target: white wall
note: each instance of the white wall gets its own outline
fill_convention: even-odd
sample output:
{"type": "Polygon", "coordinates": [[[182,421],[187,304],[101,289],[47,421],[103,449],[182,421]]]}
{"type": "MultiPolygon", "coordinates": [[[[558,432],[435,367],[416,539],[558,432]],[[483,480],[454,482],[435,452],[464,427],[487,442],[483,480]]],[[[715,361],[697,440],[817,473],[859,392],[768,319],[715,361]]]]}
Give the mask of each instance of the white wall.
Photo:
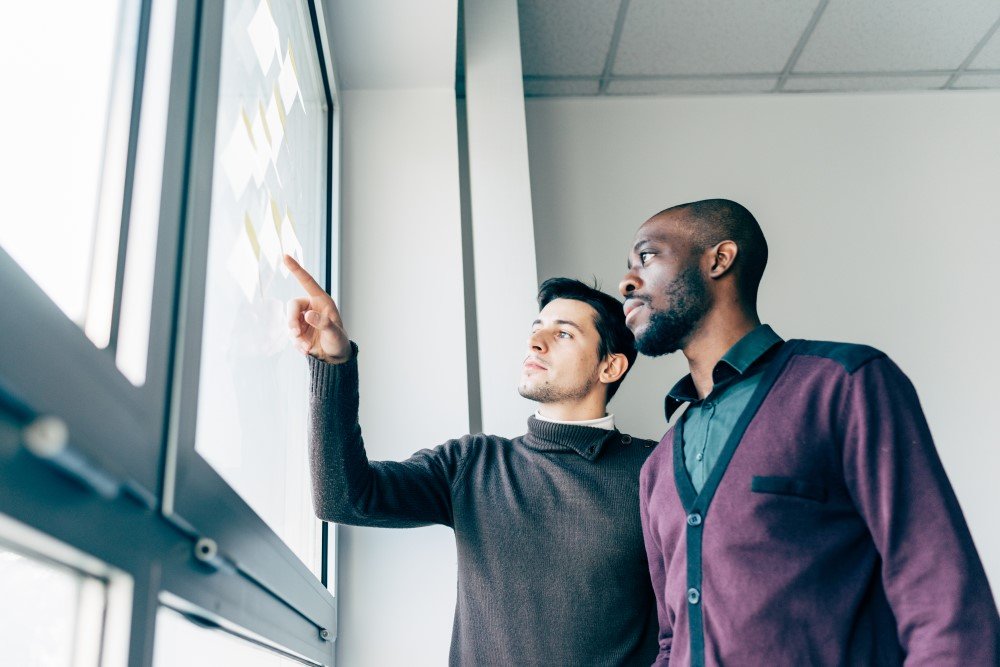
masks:
{"type": "MultiPolygon", "coordinates": [[[[900,364],[916,385],[942,458],[960,500],[996,595],[1000,592],[1000,535],[995,510],[999,503],[1000,438],[991,419],[998,402],[1000,320],[996,292],[1000,285],[1000,264],[991,254],[1000,244],[1000,94],[995,92],[534,100],[526,104],[539,275],[597,276],[607,291],[615,291],[624,270],[626,252],[637,226],[666,206],[709,197],[727,197],[747,205],[762,224],[772,253],[759,298],[761,316],[783,336],[864,342],[883,349],[900,364]]],[[[658,438],[665,429],[661,402],[666,391],[687,369],[682,355],[655,360],[642,358],[611,406],[626,430],[658,438]]]]}
{"type": "MultiPolygon", "coordinates": [[[[468,411],[455,92],[445,89],[344,91],[343,95],[342,310],[348,332],[359,345],[361,396],[360,419],[370,460],[403,460],[414,452],[468,432],[468,411]]],[[[456,591],[456,557],[452,530],[441,527],[400,530],[338,527],[338,664],[352,667],[379,666],[391,664],[440,665],[447,663],[456,591]]]]}
{"type": "MultiPolygon", "coordinates": [[[[454,92],[457,16],[456,0],[378,0],[322,0],[342,96],[342,238],[340,271],[343,315],[349,332],[360,348],[361,423],[370,460],[403,460],[418,450],[469,432],[469,417],[456,102],[454,92]]],[[[456,556],[452,531],[442,527],[402,530],[338,527],[337,561],[338,620],[337,663],[351,667],[379,667],[390,664],[439,665],[447,663],[456,592],[456,556]]]]}

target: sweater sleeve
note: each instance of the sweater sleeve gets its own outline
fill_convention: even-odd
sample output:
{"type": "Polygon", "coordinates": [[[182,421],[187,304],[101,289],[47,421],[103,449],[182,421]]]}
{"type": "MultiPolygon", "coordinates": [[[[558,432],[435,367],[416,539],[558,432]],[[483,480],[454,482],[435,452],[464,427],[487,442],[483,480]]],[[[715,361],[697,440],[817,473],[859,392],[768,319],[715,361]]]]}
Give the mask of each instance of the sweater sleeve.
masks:
{"type": "Polygon", "coordinates": [[[985,573],[959,505],[938,456],[914,388],[902,371],[884,355],[869,362],[849,376],[845,405],[844,463],[847,485],[882,557],[882,583],[896,620],[898,637],[906,655],[906,665],[1000,665],[1000,621],[985,573]]]}
{"type": "Polygon", "coordinates": [[[469,437],[449,441],[433,449],[420,450],[403,462],[370,462],[366,454],[358,418],[359,394],[357,347],[352,343],[352,359],[334,366],[310,357],[310,461],[314,506],[317,516],[322,520],[352,525],[405,528],[433,524],[453,525],[452,488],[461,475],[464,466],[463,457],[471,442],[469,437]]]}
{"type": "Polygon", "coordinates": [[[659,631],[657,636],[658,652],[653,663],[654,667],[665,667],[669,665],[673,634],[672,626],[665,596],[665,584],[666,578],[665,557],[650,521],[648,503],[650,495],[648,466],[644,466],[640,475],[640,518],[652,586],[655,594],[659,631]]]}

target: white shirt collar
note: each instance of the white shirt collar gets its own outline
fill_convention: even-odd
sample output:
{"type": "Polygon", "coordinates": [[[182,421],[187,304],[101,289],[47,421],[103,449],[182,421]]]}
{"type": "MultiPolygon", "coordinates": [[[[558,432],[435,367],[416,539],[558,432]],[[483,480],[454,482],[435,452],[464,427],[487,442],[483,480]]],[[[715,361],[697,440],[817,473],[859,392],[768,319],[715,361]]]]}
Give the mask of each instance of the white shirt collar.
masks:
{"type": "Polygon", "coordinates": [[[608,430],[614,430],[615,426],[614,421],[614,415],[610,413],[603,417],[589,420],[571,421],[566,421],[549,418],[542,415],[540,411],[536,411],[535,418],[542,421],[550,422],[559,424],[583,426],[608,430]]]}

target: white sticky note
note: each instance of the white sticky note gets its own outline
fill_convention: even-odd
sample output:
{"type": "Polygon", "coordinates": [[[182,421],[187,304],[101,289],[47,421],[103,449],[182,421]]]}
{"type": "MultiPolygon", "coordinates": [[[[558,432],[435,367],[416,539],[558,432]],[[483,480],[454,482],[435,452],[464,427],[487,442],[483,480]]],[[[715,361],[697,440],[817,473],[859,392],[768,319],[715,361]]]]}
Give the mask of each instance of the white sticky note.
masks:
{"type": "MultiPolygon", "coordinates": [[[[303,260],[303,249],[296,235],[292,218],[290,212],[286,211],[280,226],[280,234],[283,252],[290,255],[301,264],[303,260]]],[[[287,277],[289,273],[283,262],[280,265],[283,276],[287,277]]]]}
{"type": "Polygon", "coordinates": [[[285,123],[285,114],[283,106],[278,99],[280,93],[277,84],[275,84],[264,118],[270,133],[271,161],[277,165],[278,155],[283,142],[285,123]]]}
{"type": "Polygon", "coordinates": [[[270,198],[259,235],[261,253],[273,271],[277,269],[277,265],[281,261],[282,249],[279,233],[279,228],[282,222],[282,218],[278,213],[278,207],[274,199],[270,198]]]}
{"type": "Polygon", "coordinates": [[[301,100],[301,93],[298,81],[296,65],[290,42],[287,48],[285,57],[281,65],[281,70],[278,79],[278,85],[284,108],[285,114],[289,114],[297,97],[300,101],[300,105],[305,113],[304,103],[301,100]]]}
{"type": "Polygon", "coordinates": [[[280,59],[280,38],[278,28],[273,19],[267,0],[260,0],[256,11],[247,28],[249,37],[263,74],[266,76],[274,59],[280,59]]]}
{"type": "Polygon", "coordinates": [[[230,254],[227,264],[228,270],[249,302],[253,302],[256,295],[260,292],[259,285],[259,246],[256,240],[252,222],[245,213],[244,225],[237,236],[236,242],[230,254]]]}
{"type": "Polygon", "coordinates": [[[256,151],[244,121],[242,117],[237,119],[221,156],[222,165],[225,172],[235,199],[239,200],[242,196],[248,182],[251,177],[256,159],[256,151]]]}
{"type": "Polygon", "coordinates": [[[268,130],[265,124],[262,106],[258,102],[258,108],[250,125],[253,142],[254,152],[252,164],[252,173],[255,183],[259,187],[263,184],[270,161],[271,155],[271,150],[268,130]]]}

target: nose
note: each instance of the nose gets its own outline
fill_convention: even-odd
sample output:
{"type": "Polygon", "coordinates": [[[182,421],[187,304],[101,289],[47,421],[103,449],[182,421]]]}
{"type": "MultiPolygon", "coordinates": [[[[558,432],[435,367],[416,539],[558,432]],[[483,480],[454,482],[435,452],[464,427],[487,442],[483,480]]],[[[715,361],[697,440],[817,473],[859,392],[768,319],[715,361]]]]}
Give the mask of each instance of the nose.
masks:
{"type": "Polygon", "coordinates": [[[545,353],[545,344],[544,339],[541,335],[541,330],[539,330],[530,334],[528,340],[528,346],[531,351],[541,353],[545,353]]]}
{"type": "Polygon", "coordinates": [[[619,285],[619,292],[624,298],[628,298],[633,292],[641,286],[641,280],[636,275],[634,269],[630,269],[625,275],[619,285]]]}

